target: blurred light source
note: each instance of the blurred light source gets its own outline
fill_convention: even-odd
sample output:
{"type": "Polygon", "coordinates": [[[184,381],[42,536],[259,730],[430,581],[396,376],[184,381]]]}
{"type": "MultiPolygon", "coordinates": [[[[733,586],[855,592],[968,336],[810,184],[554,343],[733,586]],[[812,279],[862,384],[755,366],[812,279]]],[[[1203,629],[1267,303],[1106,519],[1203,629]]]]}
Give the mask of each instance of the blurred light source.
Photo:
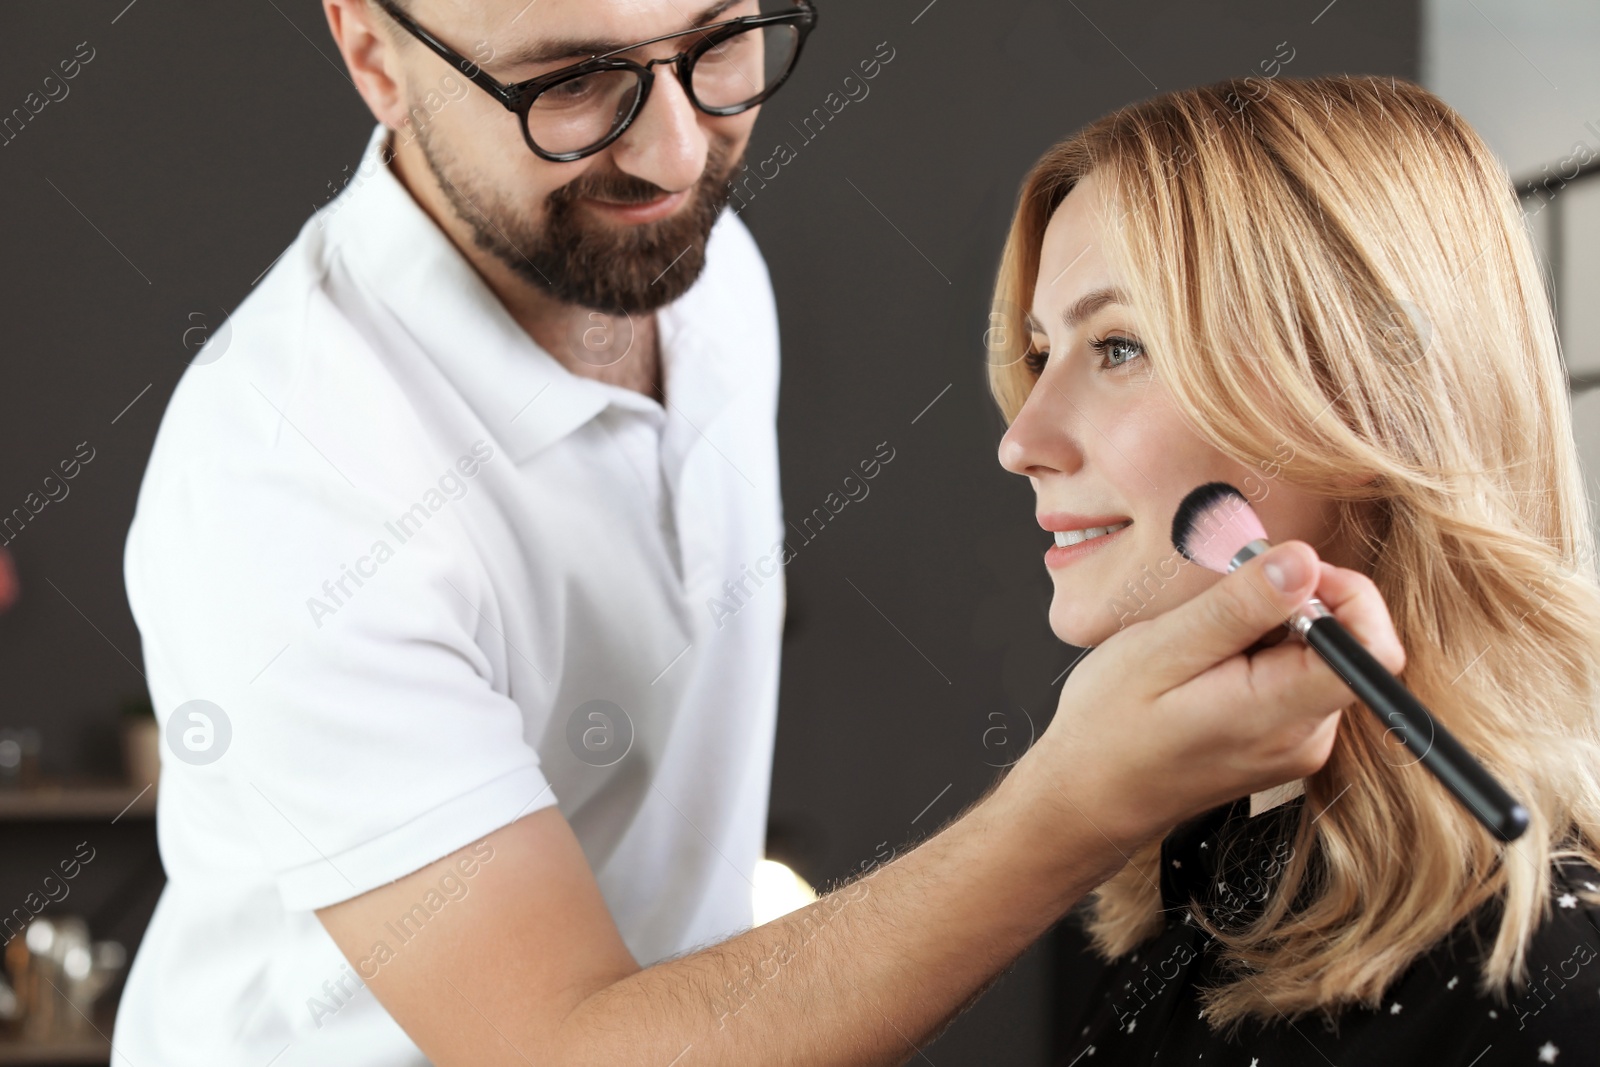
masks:
{"type": "Polygon", "coordinates": [[[753,892],[754,924],[758,926],[816,901],[819,896],[801,877],[784,864],[763,858],[758,863],[755,871],[753,892]]]}

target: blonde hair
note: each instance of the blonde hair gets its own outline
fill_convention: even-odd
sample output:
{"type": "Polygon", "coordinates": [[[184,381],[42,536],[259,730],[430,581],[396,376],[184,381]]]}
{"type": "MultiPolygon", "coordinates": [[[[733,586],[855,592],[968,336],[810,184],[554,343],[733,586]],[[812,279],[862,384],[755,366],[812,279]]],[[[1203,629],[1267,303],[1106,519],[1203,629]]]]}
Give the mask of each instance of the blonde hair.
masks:
{"type": "MultiPolygon", "coordinates": [[[[1213,1029],[1319,1011],[1330,1019],[1354,1004],[1374,1007],[1407,966],[1485,904],[1502,917],[1479,974],[1478,991],[1507,1003],[1506,984],[1526,981],[1526,945],[1549,911],[1555,861],[1573,857],[1600,866],[1600,728],[1596,700],[1600,605],[1589,512],[1575,445],[1563,365],[1541,275],[1508,175],[1463,118],[1422,87],[1395,78],[1241,79],[1160,96],[1108,115],[1048,152],[1026,177],[998,276],[989,370],[991,390],[1009,424],[1034,382],[1022,359],[1043,233],[1063,197],[1092,170],[1119,219],[1103,228],[1102,249],[1135,314],[1154,369],[1185,419],[1220,452],[1330,500],[1365,555],[1408,655],[1404,681],[1531,812],[1530,829],[1509,847],[1494,839],[1356,703],[1346,710],[1331,758],[1308,782],[1289,860],[1253,922],[1222,932],[1197,908],[1192,916],[1216,936],[1227,981],[1200,993],[1213,1029]]],[[[1124,955],[1161,928],[1158,839],[1094,894],[1087,915],[1091,944],[1106,959],[1124,955]]]]}

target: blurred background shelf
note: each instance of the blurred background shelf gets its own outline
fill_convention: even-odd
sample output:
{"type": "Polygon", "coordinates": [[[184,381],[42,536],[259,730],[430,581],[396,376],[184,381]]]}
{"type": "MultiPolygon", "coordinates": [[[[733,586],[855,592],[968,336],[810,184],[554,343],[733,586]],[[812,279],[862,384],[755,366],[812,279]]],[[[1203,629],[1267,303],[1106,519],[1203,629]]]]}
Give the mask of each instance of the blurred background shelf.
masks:
{"type": "Polygon", "coordinates": [[[122,819],[149,819],[154,817],[156,792],[154,787],[132,785],[109,781],[80,781],[45,784],[33,787],[0,789],[0,822],[64,820],[116,821],[122,819]]]}
{"type": "Polygon", "coordinates": [[[96,1005],[93,1012],[94,1022],[100,1033],[91,1032],[82,1036],[63,1036],[45,1041],[24,1041],[20,1035],[0,1029],[0,1067],[101,1067],[110,1063],[111,1049],[110,1037],[115,1017],[116,997],[96,1005]]]}
{"type": "Polygon", "coordinates": [[[95,1035],[80,1039],[65,1039],[52,1043],[25,1043],[0,1037],[0,1067],[19,1067],[26,1065],[54,1065],[58,1067],[109,1064],[110,1043],[95,1035]]]}

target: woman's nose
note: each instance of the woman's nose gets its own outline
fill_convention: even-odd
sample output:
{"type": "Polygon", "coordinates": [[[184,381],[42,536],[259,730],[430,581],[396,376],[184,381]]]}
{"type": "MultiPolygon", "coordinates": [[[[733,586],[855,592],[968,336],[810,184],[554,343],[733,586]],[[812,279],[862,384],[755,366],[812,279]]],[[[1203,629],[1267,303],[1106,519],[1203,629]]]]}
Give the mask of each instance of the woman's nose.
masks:
{"type": "Polygon", "coordinates": [[[1000,441],[998,456],[1001,466],[1012,473],[1033,477],[1050,472],[1071,473],[1082,464],[1082,453],[1074,437],[1072,407],[1070,402],[1057,388],[1040,379],[1000,441]]]}

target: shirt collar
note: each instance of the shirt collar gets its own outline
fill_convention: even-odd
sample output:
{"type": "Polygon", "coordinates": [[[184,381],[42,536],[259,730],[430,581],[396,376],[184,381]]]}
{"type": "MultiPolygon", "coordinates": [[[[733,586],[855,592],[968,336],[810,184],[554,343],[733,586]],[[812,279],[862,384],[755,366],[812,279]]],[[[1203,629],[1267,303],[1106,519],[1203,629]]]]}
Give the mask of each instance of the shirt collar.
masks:
{"type": "MultiPolygon", "coordinates": [[[[580,427],[609,405],[660,413],[660,404],[642,394],[571,373],[537,344],[512,317],[481,276],[387,165],[390,130],[380,123],[374,128],[357,170],[340,196],[324,208],[332,240],[351,268],[455,386],[512,457],[519,463],[580,427]]],[[[663,361],[669,361],[668,340],[682,332],[678,316],[662,315],[663,361]]],[[[693,384],[668,378],[668,396],[676,403],[672,388],[693,384]]],[[[663,373],[674,374],[682,359],[665,364],[663,373]]]]}

